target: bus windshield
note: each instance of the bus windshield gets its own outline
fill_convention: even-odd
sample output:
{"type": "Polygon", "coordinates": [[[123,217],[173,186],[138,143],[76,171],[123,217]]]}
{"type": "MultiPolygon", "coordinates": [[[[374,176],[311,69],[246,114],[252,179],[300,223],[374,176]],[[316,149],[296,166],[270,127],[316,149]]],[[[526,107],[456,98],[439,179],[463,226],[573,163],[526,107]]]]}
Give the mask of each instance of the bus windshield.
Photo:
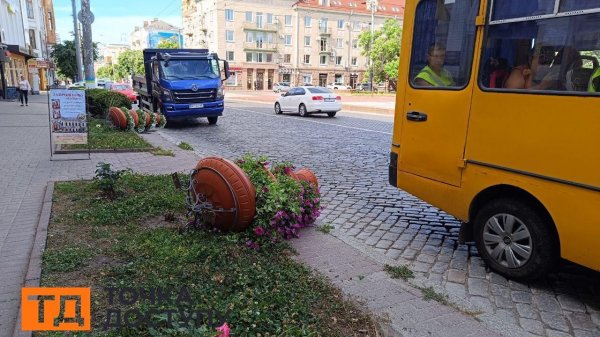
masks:
{"type": "Polygon", "coordinates": [[[220,72],[218,62],[217,60],[209,59],[188,60],[180,59],[174,59],[176,60],[161,61],[161,67],[164,79],[169,80],[185,80],[205,78],[215,79],[219,77],[220,72]]]}

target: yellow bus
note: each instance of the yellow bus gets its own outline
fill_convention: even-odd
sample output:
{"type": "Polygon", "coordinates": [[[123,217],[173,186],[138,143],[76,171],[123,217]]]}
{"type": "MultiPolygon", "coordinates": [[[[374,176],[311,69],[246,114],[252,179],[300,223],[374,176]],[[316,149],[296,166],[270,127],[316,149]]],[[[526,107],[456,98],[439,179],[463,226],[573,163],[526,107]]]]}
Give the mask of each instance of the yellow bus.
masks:
{"type": "Polygon", "coordinates": [[[480,255],[493,270],[510,278],[523,279],[540,277],[549,271],[560,257],[600,272],[600,57],[600,0],[406,0],[389,173],[390,183],[436,206],[461,220],[460,241],[475,241],[480,255]]]}

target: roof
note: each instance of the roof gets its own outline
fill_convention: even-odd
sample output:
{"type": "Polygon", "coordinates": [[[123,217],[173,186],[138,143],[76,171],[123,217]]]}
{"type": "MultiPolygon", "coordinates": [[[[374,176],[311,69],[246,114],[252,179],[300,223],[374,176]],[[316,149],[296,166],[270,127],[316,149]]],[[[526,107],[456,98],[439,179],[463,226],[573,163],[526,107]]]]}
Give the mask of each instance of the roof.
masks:
{"type": "MultiPolygon", "coordinates": [[[[294,4],[297,8],[316,9],[349,12],[367,14],[371,14],[371,10],[367,8],[366,0],[328,0],[329,6],[323,5],[321,0],[299,0],[294,4]]],[[[379,0],[378,7],[375,15],[395,16],[404,17],[405,0],[379,0]]]]}

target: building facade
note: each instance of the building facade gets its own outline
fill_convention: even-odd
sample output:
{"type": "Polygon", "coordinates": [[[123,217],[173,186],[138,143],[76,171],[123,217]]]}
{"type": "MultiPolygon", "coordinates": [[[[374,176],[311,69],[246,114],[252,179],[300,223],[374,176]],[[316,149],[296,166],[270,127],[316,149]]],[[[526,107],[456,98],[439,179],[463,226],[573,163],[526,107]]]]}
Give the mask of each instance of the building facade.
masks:
{"type": "MultiPolygon", "coordinates": [[[[183,0],[182,8],[185,42],[185,48],[207,48],[229,62],[232,75],[225,84],[228,89],[258,90],[271,90],[274,82],[289,82],[294,85],[308,84],[324,86],[331,83],[348,85],[354,88],[356,84],[362,82],[368,65],[367,57],[362,55],[358,43],[359,34],[371,28],[371,13],[361,1],[335,0],[330,1],[260,0],[183,0]]],[[[376,9],[374,19],[375,29],[381,27],[387,18],[403,20],[403,1],[382,1],[376,9]]]]}
{"type": "Polygon", "coordinates": [[[32,86],[32,91],[36,93],[46,89],[48,81],[52,79],[52,74],[48,76],[50,47],[55,40],[55,35],[53,17],[52,1],[38,0],[1,0],[0,5],[0,43],[7,52],[7,57],[2,66],[1,74],[4,80],[0,82],[0,86],[17,87],[21,75],[27,77],[32,86]],[[51,32],[47,30],[50,15],[52,18],[51,32]]]}
{"type": "Polygon", "coordinates": [[[142,50],[146,48],[156,48],[161,41],[166,40],[171,40],[177,42],[181,47],[183,44],[183,37],[179,28],[161,20],[154,18],[152,21],[143,21],[143,26],[136,26],[131,34],[131,48],[134,50],[142,50]]]}

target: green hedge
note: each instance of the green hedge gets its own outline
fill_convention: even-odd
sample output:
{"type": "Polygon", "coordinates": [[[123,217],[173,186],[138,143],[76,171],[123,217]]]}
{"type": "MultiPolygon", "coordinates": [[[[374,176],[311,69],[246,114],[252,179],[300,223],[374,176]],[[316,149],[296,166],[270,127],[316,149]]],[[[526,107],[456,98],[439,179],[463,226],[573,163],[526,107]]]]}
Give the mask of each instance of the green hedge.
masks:
{"type": "Polygon", "coordinates": [[[86,99],[89,111],[90,114],[95,117],[104,117],[107,113],[109,108],[113,106],[120,107],[124,106],[131,109],[131,102],[127,96],[118,92],[108,91],[104,89],[87,89],[86,92],[86,99]]]}

